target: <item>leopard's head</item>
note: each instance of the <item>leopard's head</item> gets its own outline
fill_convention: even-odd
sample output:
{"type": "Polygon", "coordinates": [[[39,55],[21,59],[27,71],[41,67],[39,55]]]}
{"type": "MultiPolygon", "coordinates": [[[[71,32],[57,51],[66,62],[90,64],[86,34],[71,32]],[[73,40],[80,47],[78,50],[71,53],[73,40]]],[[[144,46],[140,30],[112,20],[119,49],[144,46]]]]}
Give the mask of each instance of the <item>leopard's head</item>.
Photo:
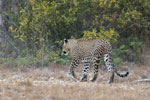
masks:
{"type": "Polygon", "coordinates": [[[77,40],[75,39],[64,39],[63,48],[62,46],[62,51],[61,55],[65,55],[65,56],[69,54],[70,54],[71,51],[74,46],[75,44],[76,46],[77,40]]]}

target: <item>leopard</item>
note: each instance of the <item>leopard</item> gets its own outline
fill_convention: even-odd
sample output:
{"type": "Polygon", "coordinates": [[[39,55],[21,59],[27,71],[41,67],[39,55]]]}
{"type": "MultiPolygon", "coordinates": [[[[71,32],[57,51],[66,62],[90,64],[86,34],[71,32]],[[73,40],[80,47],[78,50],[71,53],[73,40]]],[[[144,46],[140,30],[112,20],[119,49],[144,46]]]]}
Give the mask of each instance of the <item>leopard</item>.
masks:
{"type": "Polygon", "coordinates": [[[117,69],[114,64],[112,56],[112,48],[111,43],[104,39],[89,39],[91,40],[83,39],[64,39],[63,45],[62,47],[62,51],[61,55],[66,55],[64,56],[71,55],[71,60],[69,73],[75,78],[77,78],[77,75],[75,74],[75,70],[81,62],[82,64],[83,62],[83,70],[81,79],[82,83],[83,81],[87,81],[87,78],[89,70],[90,64],[93,68],[93,76],[91,80],[89,80],[93,82],[97,80],[99,70],[100,60],[103,60],[108,72],[109,72],[109,78],[107,82],[108,83],[112,83],[114,80],[114,75],[116,74],[118,76],[123,78],[128,76],[129,72],[129,71],[124,72],[126,73],[119,73],[117,69]]]}

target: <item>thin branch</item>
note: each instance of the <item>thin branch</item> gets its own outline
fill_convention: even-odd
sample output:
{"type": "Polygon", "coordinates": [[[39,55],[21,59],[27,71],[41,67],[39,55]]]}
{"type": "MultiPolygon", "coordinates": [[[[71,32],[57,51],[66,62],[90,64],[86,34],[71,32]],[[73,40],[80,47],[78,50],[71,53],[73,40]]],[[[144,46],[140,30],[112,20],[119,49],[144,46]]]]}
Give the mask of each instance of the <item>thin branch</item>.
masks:
{"type": "Polygon", "coordinates": [[[119,31],[119,34],[122,33],[128,29],[134,26],[136,23],[135,23],[133,24],[132,24],[128,27],[123,29],[120,33],[119,31]]]}
{"type": "Polygon", "coordinates": [[[133,81],[134,83],[141,82],[150,82],[150,79],[139,79],[141,80],[137,80],[133,81]]]}

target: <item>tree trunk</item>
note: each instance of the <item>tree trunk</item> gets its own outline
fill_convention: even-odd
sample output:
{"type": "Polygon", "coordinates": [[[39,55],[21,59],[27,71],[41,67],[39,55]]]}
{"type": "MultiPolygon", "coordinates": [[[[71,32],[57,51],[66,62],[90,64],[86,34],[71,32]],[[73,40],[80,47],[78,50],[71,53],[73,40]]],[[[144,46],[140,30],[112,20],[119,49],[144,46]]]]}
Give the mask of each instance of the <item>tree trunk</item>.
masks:
{"type": "MultiPolygon", "coordinates": [[[[0,0],[0,43],[5,43],[3,42],[8,43],[14,48],[14,49],[16,52],[17,54],[19,51],[19,50],[15,44],[16,43],[12,40],[14,39],[10,37],[9,30],[9,17],[7,16],[2,16],[3,13],[7,11],[8,11],[9,7],[9,2],[11,1],[7,0],[0,0]]],[[[13,6],[13,10],[14,8],[16,12],[16,7],[14,1],[14,0],[10,3],[13,3],[11,5],[11,9],[13,6]]]]}

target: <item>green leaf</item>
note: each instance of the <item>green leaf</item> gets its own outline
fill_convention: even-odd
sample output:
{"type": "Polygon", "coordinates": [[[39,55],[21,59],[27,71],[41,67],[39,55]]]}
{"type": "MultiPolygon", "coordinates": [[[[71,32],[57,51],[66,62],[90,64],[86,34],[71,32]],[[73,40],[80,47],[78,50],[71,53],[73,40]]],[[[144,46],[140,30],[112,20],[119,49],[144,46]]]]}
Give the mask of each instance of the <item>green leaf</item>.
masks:
{"type": "Polygon", "coordinates": [[[142,42],[138,42],[138,46],[142,46],[144,44],[142,42]]]}
{"type": "Polygon", "coordinates": [[[131,46],[135,46],[136,43],[133,41],[128,44],[131,46]]]}
{"type": "Polygon", "coordinates": [[[120,58],[118,57],[114,58],[113,59],[114,63],[118,64],[120,62],[120,58]]]}
{"type": "Polygon", "coordinates": [[[124,49],[125,47],[125,45],[121,45],[120,48],[120,49],[124,49]]]}

